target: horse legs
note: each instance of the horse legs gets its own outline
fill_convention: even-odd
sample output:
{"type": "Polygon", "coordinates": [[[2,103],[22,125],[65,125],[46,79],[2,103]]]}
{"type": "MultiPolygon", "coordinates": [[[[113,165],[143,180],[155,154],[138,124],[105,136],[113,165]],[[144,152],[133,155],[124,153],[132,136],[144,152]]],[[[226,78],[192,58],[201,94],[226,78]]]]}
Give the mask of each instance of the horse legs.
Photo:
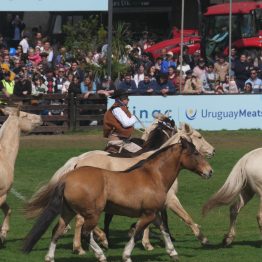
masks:
{"type": "Polygon", "coordinates": [[[176,192],[170,191],[169,191],[167,195],[166,203],[166,207],[170,208],[173,212],[181,218],[191,229],[193,233],[196,237],[201,243],[203,245],[207,244],[209,242],[208,241],[207,237],[204,236],[200,229],[200,226],[193,221],[193,220],[183,207],[180,202],[175,193],[176,192]]]}
{"type": "Polygon", "coordinates": [[[83,248],[82,249],[81,240],[81,233],[82,227],[84,223],[84,219],[81,215],[77,214],[76,216],[75,231],[73,241],[73,252],[77,253],[77,254],[81,255],[85,254],[85,252],[83,248]]]}
{"type": "Polygon", "coordinates": [[[9,222],[11,213],[11,209],[10,208],[6,202],[6,198],[7,196],[6,194],[1,197],[0,198],[0,206],[4,214],[4,218],[3,223],[1,227],[0,234],[0,244],[4,244],[5,238],[6,240],[7,234],[8,232],[10,227],[9,222]]]}
{"type": "Polygon", "coordinates": [[[131,258],[131,254],[136,242],[138,241],[141,233],[155,218],[156,214],[151,212],[149,213],[145,213],[141,216],[136,224],[134,232],[129,241],[126,245],[122,255],[122,258],[123,262],[132,262],[131,258]]]}
{"type": "Polygon", "coordinates": [[[74,217],[75,213],[74,213],[66,207],[64,205],[63,210],[61,216],[58,223],[57,223],[52,232],[52,239],[50,244],[49,249],[45,257],[45,262],[52,262],[56,261],[54,259],[57,242],[59,238],[63,235],[66,227],[72,219],[74,217]]]}
{"type": "MultiPolygon", "coordinates": [[[[149,237],[149,233],[150,231],[148,226],[144,231],[142,241],[142,245],[144,246],[145,250],[146,250],[150,251],[154,249],[154,248],[150,242],[149,237]]],[[[172,237],[169,230],[168,223],[168,218],[166,209],[165,209],[161,211],[161,216],[164,224],[167,231],[170,236],[170,237],[172,241],[172,237]]]]}
{"type": "Polygon", "coordinates": [[[251,200],[255,193],[254,192],[247,184],[246,186],[241,192],[238,199],[230,206],[230,224],[229,228],[228,233],[224,236],[223,243],[225,246],[230,246],[233,241],[236,234],[235,232],[236,220],[239,213],[242,208],[251,200]]]}
{"type": "Polygon", "coordinates": [[[262,196],[260,196],[260,204],[258,213],[257,218],[258,225],[260,230],[261,236],[262,234],[262,196]]]}
{"type": "Polygon", "coordinates": [[[109,241],[109,226],[112,220],[113,216],[112,214],[106,213],[105,212],[104,221],[104,232],[106,235],[107,240],[109,241]]]}
{"type": "Polygon", "coordinates": [[[85,219],[85,221],[82,228],[82,232],[85,237],[89,237],[87,236],[90,235],[90,242],[89,246],[90,248],[94,253],[99,262],[105,262],[107,261],[102,249],[99,246],[94,239],[92,229],[93,231],[98,222],[100,214],[89,214],[85,219]]]}
{"type": "Polygon", "coordinates": [[[178,261],[178,254],[175,249],[173,245],[172,241],[164,223],[162,217],[158,214],[154,222],[154,223],[160,230],[163,236],[165,244],[166,251],[173,261],[178,261]]]}

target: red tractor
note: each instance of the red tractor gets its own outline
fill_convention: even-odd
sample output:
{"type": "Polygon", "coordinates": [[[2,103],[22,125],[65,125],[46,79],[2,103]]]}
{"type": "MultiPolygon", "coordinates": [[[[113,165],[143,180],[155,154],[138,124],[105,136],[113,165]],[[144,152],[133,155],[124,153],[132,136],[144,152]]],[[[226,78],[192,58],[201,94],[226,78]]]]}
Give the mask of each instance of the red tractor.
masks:
{"type": "MultiPolygon", "coordinates": [[[[189,53],[192,54],[197,50],[201,50],[202,55],[206,57],[211,61],[214,57],[215,53],[223,52],[228,55],[229,25],[229,16],[230,4],[227,3],[210,6],[201,18],[201,27],[200,37],[197,30],[184,30],[184,38],[183,45],[187,45],[189,48],[189,53]]],[[[232,35],[231,33],[232,40],[232,46],[236,47],[239,50],[246,50],[253,56],[257,56],[262,47],[262,1],[257,2],[232,2],[232,35]]],[[[146,51],[151,53],[155,58],[161,55],[161,49],[166,48],[167,51],[171,51],[176,54],[180,54],[181,38],[181,34],[179,30],[175,30],[173,33],[173,39],[163,41],[152,46],[146,50],[146,51]]]]}

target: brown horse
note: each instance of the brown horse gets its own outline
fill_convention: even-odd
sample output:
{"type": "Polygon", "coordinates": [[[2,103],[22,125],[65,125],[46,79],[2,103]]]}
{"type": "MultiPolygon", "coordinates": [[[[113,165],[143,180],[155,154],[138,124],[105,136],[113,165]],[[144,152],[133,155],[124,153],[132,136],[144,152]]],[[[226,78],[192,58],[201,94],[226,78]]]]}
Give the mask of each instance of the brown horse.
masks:
{"type": "Polygon", "coordinates": [[[158,151],[146,159],[141,161],[125,171],[113,171],[92,167],[81,167],[70,172],[56,183],[47,188],[46,194],[30,202],[30,214],[34,205],[38,208],[40,203],[46,204],[46,199],[48,199],[48,205],[40,214],[36,223],[26,237],[23,248],[23,252],[30,252],[33,247],[43,234],[57,215],[61,215],[59,222],[54,229],[51,243],[44,261],[54,261],[54,257],[56,245],[59,238],[63,233],[67,225],[76,214],[81,214],[85,220],[83,227],[83,234],[86,236],[90,234],[90,246],[99,261],[105,262],[106,258],[102,250],[94,240],[93,235],[91,231],[96,227],[100,216],[103,211],[119,215],[139,218],[135,228],[134,233],[124,249],[123,256],[123,261],[131,262],[131,253],[140,234],[151,222],[155,222],[160,229],[165,241],[166,246],[166,250],[170,257],[175,260],[179,257],[162,222],[161,216],[158,215],[165,205],[167,192],[174,182],[180,170],[185,168],[194,172],[205,178],[211,177],[213,171],[211,167],[202,155],[195,149],[194,145],[181,137],[181,142],[166,147],[158,151]]]}

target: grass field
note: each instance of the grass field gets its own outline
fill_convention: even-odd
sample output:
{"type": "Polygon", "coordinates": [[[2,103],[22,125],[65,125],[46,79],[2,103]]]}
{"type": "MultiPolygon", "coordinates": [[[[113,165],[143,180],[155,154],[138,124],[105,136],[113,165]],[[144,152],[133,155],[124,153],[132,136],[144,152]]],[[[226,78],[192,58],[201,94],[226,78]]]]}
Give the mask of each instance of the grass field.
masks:
{"type": "MultiPolygon", "coordinates": [[[[238,262],[242,261],[255,262],[262,261],[261,239],[256,220],[256,216],[258,209],[259,200],[256,196],[240,213],[237,225],[237,236],[231,248],[223,248],[221,244],[222,239],[227,230],[229,221],[229,215],[228,207],[224,207],[214,210],[205,219],[201,215],[201,207],[205,202],[224,182],[232,167],[241,156],[251,150],[262,146],[261,131],[253,130],[251,131],[241,131],[201,132],[204,136],[216,149],[216,155],[210,162],[216,172],[210,180],[204,180],[192,173],[182,171],[179,177],[179,197],[184,207],[192,216],[197,223],[201,225],[203,231],[209,239],[211,245],[207,248],[203,248],[193,235],[188,227],[174,215],[170,213],[169,218],[171,230],[176,239],[174,243],[180,257],[180,261],[190,261],[212,262],[223,261],[238,262]]],[[[97,132],[93,134],[82,133],[59,136],[26,136],[21,138],[21,145],[16,164],[14,189],[27,198],[31,196],[40,183],[47,182],[54,172],[71,157],[90,150],[102,149],[104,144],[101,133],[97,132]]],[[[31,228],[33,221],[29,221],[24,218],[21,211],[24,202],[9,192],[8,202],[12,208],[11,228],[6,244],[0,251],[0,261],[7,262],[15,261],[32,262],[43,261],[49,244],[51,227],[38,243],[29,255],[24,255],[20,252],[22,240],[31,228]]],[[[111,227],[111,247],[106,253],[108,260],[114,262],[121,261],[121,257],[124,246],[127,241],[127,230],[134,219],[119,217],[114,217],[111,227]]],[[[143,250],[140,241],[135,248],[132,257],[134,262],[155,261],[170,261],[165,251],[158,231],[154,228],[151,235],[155,250],[148,252],[143,250]]],[[[84,256],[80,257],[72,253],[72,241],[73,229],[57,244],[56,262],[67,262],[96,261],[93,254],[89,252],[84,256]]]]}

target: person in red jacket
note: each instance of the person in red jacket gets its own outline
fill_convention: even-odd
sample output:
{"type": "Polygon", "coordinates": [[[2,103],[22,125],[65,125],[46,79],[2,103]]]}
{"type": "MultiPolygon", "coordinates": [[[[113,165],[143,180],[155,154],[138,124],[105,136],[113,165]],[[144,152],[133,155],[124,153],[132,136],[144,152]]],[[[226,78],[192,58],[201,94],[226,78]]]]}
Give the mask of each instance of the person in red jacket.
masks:
{"type": "Polygon", "coordinates": [[[137,120],[135,116],[131,114],[131,113],[128,109],[128,101],[129,103],[128,93],[124,90],[119,89],[115,91],[111,98],[115,99],[115,103],[108,109],[104,116],[103,127],[104,135],[109,141],[107,147],[119,147],[121,152],[122,149],[124,149],[131,152],[135,152],[141,149],[141,147],[130,141],[131,136],[134,130],[134,125],[137,120]]]}

